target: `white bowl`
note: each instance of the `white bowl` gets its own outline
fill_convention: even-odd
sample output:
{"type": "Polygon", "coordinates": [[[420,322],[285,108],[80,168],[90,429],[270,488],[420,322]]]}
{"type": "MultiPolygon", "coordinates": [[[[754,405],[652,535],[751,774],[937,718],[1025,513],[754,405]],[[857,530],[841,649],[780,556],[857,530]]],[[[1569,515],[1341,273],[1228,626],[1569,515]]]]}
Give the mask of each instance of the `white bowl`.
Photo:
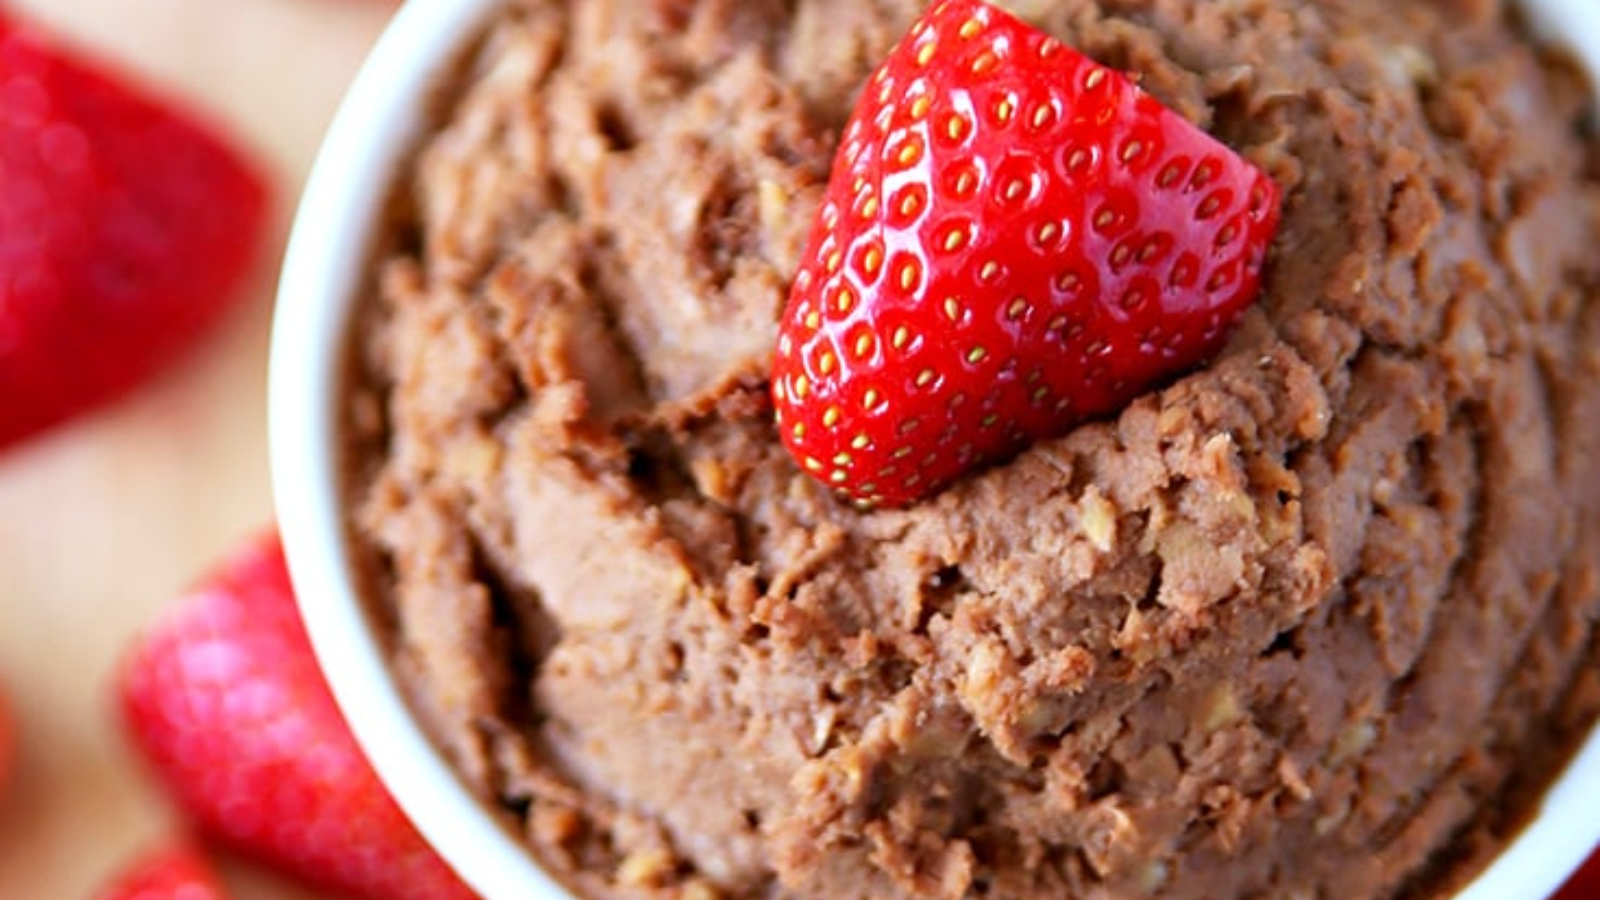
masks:
{"type": "Polygon", "coordinates": [[[277,513],[297,596],[316,653],[342,711],[379,776],[423,836],[485,900],[572,900],[572,896],[537,865],[525,848],[464,785],[410,715],[356,591],[341,517],[336,387],[341,384],[347,317],[367,278],[393,182],[426,126],[427,100],[464,47],[502,0],[428,0],[407,3],[399,10],[359,72],[330,127],[303,194],[286,253],[273,325],[269,395],[270,456],[277,513]]]}
{"type": "MultiPolygon", "coordinates": [[[[425,126],[426,100],[462,48],[502,0],[412,0],[403,6],[361,69],[329,131],[302,200],[286,256],[272,337],[269,411],[272,471],[279,522],[301,609],[322,667],[357,738],[384,782],[427,840],[485,900],[573,900],[572,895],[537,865],[526,848],[464,785],[408,712],[356,591],[341,514],[338,456],[338,398],[349,313],[366,280],[391,185],[425,126]]],[[[1537,900],[1550,896],[1600,841],[1600,731],[1599,726],[1546,794],[1536,816],[1498,858],[1453,900],[1537,900]]],[[[1567,43],[1600,74],[1600,4],[1593,0],[1524,0],[1542,32],[1567,43]]]]}

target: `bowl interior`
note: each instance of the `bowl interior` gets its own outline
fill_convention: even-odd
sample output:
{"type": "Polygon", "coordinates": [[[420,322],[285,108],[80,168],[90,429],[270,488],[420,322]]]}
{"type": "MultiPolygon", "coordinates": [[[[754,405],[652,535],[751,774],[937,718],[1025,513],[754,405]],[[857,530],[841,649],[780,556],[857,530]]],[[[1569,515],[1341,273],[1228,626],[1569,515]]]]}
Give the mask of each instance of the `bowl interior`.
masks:
{"type": "MultiPolygon", "coordinates": [[[[361,70],[329,131],[302,200],[285,261],[272,341],[270,400],[272,473],[279,520],[292,575],[315,650],[350,725],[381,777],[424,836],[486,900],[570,900],[571,895],[539,867],[522,844],[457,777],[408,712],[357,593],[343,525],[338,465],[338,397],[348,317],[366,282],[390,186],[424,127],[429,94],[450,71],[456,54],[502,0],[410,0],[399,12],[361,70]]],[[[1535,818],[1483,874],[1459,893],[1455,900],[1496,900],[1547,897],[1600,841],[1600,818],[1590,809],[1600,788],[1600,732],[1598,727],[1553,785],[1535,818]]],[[[1600,7],[1591,0],[1524,0],[1538,28],[1569,44],[1594,72],[1600,72],[1600,7]]]]}

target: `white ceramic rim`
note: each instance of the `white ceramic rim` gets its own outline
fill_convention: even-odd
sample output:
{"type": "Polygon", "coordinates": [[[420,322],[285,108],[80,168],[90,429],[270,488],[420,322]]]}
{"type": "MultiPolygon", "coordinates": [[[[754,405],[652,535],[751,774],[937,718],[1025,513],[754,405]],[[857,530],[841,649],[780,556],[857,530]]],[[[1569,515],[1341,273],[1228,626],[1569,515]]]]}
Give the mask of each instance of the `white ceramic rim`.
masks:
{"type": "MultiPolygon", "coordinates": [[[[296,592],[316,654],[350,726],[384,783],[427,841],[486,900],[573,900],[573,896],[538,865],[523,844],[470,792],[410,714],[358,597],[341,514],[337,388],[342,382],[348,312],[364,287],[391,185],[423,130],[430,92],[448,73],[458,51],[502,0],[409,0],[397,14],[360,70],[329,130],[303,195],[287,249],[273,326],[269,386],[270,454],[277,515],[296,592]]],[[[1598,725],[1543,798],[1537,815],[1483,873],[1452,900],[1529,900],[1550,897],[1600,841],[1600,817],[1592,809],[1600,796],[1600,730],[1598,725]]],[[[1600,11],[1589,0],[1524,0],[1541,30],[1572,46],[1593,73],[1600,71],[1600,11]]]]}
{"type": "Polygon", "coordinates": [[[400,8],[356,76],[329,129],[305,189],[288,244],[273,325],[269,386],[270,453],[276,509],[292,579],[316,655],[345,717],[378,774],[425,839],[484,900],[571,900],[571,895],[538,866],[526,849],[464,785],[409,712],[357,594],[341,516],[336,389],[342,382],[347,313],[364,287],[392,184],[424,126],[431,92],[449,72],[460,50],[501,0],[413,0],[400,8]]]}

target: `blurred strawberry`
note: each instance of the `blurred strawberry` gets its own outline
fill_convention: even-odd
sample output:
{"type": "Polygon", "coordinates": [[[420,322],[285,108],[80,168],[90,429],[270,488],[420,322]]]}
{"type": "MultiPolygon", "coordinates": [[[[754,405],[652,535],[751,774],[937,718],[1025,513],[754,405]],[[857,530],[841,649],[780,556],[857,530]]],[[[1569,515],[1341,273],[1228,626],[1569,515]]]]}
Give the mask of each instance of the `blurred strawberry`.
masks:
{"type": "Polygon", "coordinates": [[[1600,848],[1597,848],[1587,861],[1556,895],[1552,900],[1600,900],[1600,848]]]}
{"type": "Polygon", "coordinates": [[[168,102],[140,91],[91,61],[63,49],[0,10],[0,398],[0,449],[128,392],[189,346],[236,300],[264,235],[266,186],[254,168],[219,137],[168,102]]]}
{"type": "Polygon", "coordinates": [[[165,847],[138,860],[114,879],[112,883],[96,895],[96,900],[225,900],[228,896],[222,889],[210,866],[196,849],[185,843],[170,847],[165,847]]]}
{"type": "Polygon", "coordinates": [[[125,663],[118,686],[124,714],[135,741],[178,803],[206,834],[246,855],[308,883],[360,900],[469,900],[473,895],[422,840],[379,781],[349,732],[321,675],[297,611],[280,543],[273,533],[246,545],[150,631],[125,663]]]}

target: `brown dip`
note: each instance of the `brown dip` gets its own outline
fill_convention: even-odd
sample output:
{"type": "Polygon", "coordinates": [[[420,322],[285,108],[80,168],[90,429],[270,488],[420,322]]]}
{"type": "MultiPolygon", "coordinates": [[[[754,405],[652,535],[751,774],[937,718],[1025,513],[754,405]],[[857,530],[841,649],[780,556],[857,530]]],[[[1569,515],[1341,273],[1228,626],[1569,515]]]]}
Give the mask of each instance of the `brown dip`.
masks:
{"type": "Polygon", "coordinates": [[[1148,90],[1264,166],[1286,190],[1284,218],[1260,300],[1221,359],[1103,421],[1032,449],[908,511],[856,512],[801,474],[776,440],[764,379],[776,318],[855,92],[921,8],[915,0],[525,0],[509,4],[467,65],[400,198],[394,243],[362,320],[350,414],[353,542],[370,562],[372,600],[390,626],[394,662],[422,717],[464,775],[562,879],[588,898],[1168,898],[1310,900],[1432,896],[1479,867],[1529,809],[1527,800],[1600,705],[1600,252],[1600,195],[1577,76],[1537,57],[1500,4],[1481,0],[1015,0],[1010,8],[1107,64],[1137,72],[1148,90]]]}

